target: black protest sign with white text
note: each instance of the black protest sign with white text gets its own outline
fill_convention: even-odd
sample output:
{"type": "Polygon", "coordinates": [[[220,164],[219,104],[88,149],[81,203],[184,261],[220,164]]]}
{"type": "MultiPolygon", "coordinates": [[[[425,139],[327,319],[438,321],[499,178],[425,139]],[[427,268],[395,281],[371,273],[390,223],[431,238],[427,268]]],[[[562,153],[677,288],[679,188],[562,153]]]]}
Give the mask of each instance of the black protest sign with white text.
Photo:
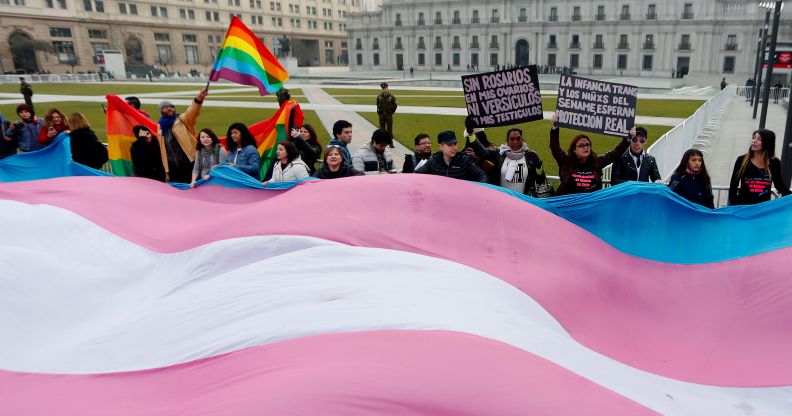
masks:
{"type": "Polygon", "coordinates": [[[558,91],[558,102],[556,112],[559,120],[557,124],[561,127],[614,136],[627,137],[630,129],[634,126],[637,100],[637,87],[623,84],[605,82],[567,75],[561,75],[558,91]]]}
{"type": "Polygon", "coordinates": [[[474,75],[462,76],[462,80],[468,112],[477,126],[482,127],[493,127],[511,125],[543,119],[542,103],[536,66],[531,66],[474,75]]]}

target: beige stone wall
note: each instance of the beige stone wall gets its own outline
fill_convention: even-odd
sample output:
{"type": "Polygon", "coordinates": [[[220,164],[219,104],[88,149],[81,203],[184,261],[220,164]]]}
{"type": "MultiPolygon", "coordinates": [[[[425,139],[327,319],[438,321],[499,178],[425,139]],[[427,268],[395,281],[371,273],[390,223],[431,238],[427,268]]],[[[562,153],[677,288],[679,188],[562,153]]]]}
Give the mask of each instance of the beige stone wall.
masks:
{"type": "Polygon", "coordinates": [[[108,43],[111,49],[124,50],[127,38],[134,37],[141,41],[145,64],[157,66],[157,44],[170,44],[173,60],[168,70],[184,72],[194,69],[205,72],[212,66],[212,49],[220,48],[219,42],[209,42],[209,34],[221,41],[233,14],[240,14],[244,23],[260,37],[268,48],[273,49],[273,37],[285,35],[294,40],[306,40],[297,44],[316,45],[312,50],[292,51],[303,64],[334,65],[336,59],[341,53],[341,43],[347,41],[346,14],[363,10],[365,0],[294,0],[288,1],[252,0],[197,0],[127,1],[103,0],[104,12],[96,12],[96,0],[89,0],[91,11],[87,11],[85,0],[25,0],[0,0],[0,70],[15,71],[9,37],[16,32],[23,32],[35,39],[50,43],[54,41],[73,41],[78,64],[74,67],[60,63],[54,53],[36,52],[39,70],[60,73],[73,70],[79,72],[98,71],[101,67],[93,62],[92,42],[108,43]],[[198,46],[198,63],[188,65],[185,44],[198,46]],[[50,27],[71,28],[71,37],[55,37],[50,34],[50,27]],[[107,30],[107,39],[89,39],[89,29],[107,30]],[[170,42],[156,42],[154,33],[170,33],[170,42]],[[332,44],[333,61],[326,62],[326,41],[332,44]],[[196,35],[197,43],[184,43],[183,34],[196,35]],[[160,15],[160,7],[167,8],[167,18],[160,15]],[[157,16],[152,15],[151,6],[157,7],[157,16]],[[132,4],[137,8],[137,15],[131,14],[132,4]],[[180,9],[184,9],[187,18],[180,17],[180,9]],[[121,13],[120,4],[124,4],[126,14],[121,13]],[[191,9],[195,19],[189,18],[191,9]],[[213,20],[216,12],[219,21],[213,20]],[[206,12],[212,15],[208,21],[206,12]]]}

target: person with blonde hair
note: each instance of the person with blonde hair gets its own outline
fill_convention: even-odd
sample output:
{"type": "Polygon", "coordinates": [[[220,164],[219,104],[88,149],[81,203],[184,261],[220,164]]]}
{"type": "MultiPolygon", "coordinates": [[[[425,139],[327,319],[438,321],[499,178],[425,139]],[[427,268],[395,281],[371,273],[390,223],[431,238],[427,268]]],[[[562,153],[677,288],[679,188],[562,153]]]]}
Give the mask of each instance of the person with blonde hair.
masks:
{"type": "Polygon", "coordinates": [[[773,131],[765,129],[759,129],[753,133],[750,147],[746,153],[737,158],[730,183],[729,196],[729,205],[750,205],[771,200],[771,189],[773,185],[783,197],[792,193],[781,177],[781,161],[775,157],[775,145],[776,137],[773,131]]]}
{"type": "Polygon", "coordinates": [[[71,128],[70,135],[72,158],[75,162],[91,167],[95,169],[100,169],[108,160],[108,153],[107,149],[98,139],[85,116],[82,113],[76,112],[68,115],[68,124],[71,128]]]}

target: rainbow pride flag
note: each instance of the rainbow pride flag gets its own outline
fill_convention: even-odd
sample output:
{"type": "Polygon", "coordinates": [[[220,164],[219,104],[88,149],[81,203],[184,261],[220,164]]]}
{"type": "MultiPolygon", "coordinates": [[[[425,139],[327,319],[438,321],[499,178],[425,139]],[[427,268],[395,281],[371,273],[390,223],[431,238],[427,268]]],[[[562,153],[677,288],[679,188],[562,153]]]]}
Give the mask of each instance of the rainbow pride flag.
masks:
{"type": "MultiPolygon", "coordinates": [[[[294,126],[302,126],[304,119],[304,115],[298,103],[294,100],[289,100],[281,106],[275,114],[270,118],[249,126],[249,130],[255,139],[260,156],[261,154],[260,175],[264,179],[272,167],[272,163],[277,149],[277,143],[287,139],[287,131],[290,120],[294,126]]],[[[227,141],[227,137],[223,137],[219,140],[225,145],[227,141]]]]}
{"type": "Polygon", "coordinates": [[[154,134],[158,131],[156,122],[146,117],[119,97],[115,95],[107,95],[106,125],[109,160],[113,174],[117,176],[134,176],[131,154],[131,144],[138,139],[133,134],[133,126],[138,125],[143,125],[149,128],[154,134]]]}
{"type": "Polygon", "coordinates": [[[239,18],[234,15],[221,48],[217,56],[209,77],[210,81],[216,81],[222,78],[241,84],[256,86],[262,96],[276,92],[288,78],[288,74],[278,61],[255,34],[243,24],[239,18]]]}

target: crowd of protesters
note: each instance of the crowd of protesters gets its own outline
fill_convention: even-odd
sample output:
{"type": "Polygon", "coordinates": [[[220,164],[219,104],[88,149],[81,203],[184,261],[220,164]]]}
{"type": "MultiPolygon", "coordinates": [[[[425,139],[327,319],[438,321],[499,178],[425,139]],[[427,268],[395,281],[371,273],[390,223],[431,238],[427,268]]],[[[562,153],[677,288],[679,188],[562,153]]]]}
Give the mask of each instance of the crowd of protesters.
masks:
{"type": "MultiPolygon", "coordinates": [[[[255,139],[244,123],[231,123],[226,132],[227,142],[224,148],[215,132],[207,128],[196,130],[207,89],[202,89],[184,113],[178,113],[173,103],[167,100],[160,102],[156,133],[143,125],[134,126],[132,133],[137,140],[130,147],[134,175],[159,181],[187,183],[193,188],[199,180],[209,179],[213,169],[221,165],[231,166],[265,184],[299,180],[310,177],[330,179],[364,175],[406,173],[439,175],[457,179],[495,184],[518,193],[540,198],[552,196],[594,192],[603,188],[603,168],[612,164],[611,184],[616,185],[627,181],[662,182],[656,160],[643,149],[648,139],[647,129],[635,127],[608,153],[596,155],[590,137],[584,133],[575,135],[565,151],[561,146],[557,115],[552,115],[548,146],[559,170],[559,182],[556,190],[548,180],[543,162],[536,152],[528,148],[521,129],[514,127],[509,129],[501,145],[491,143],[484,130],[474,125],[471,118],[466,119],[462,137],[465,141],[462,151],[458,150],[458,138],[453,130],[440,131],[435,138],[440,150],[433,153],[433,138],[426,132],[415,136],[415,154],[407,155],[400,171],[395,165],[390,148],[393,138],[386,130],[375,129],[370,141],[356,150],[348,148],[352,138],[352,124],[344,119],[333,124],[333,136],[324,150],[314,127],[310,125],[287,125],[287,139],[279,142],[268,172],[261,172],[262,161],[255,139]]],[[[73,161],[98,169],[108,160],[107,150],[98,140],[85,116],[80,113],[65,114],[56,108],[48,109],[43,119],[36,116],[32,105],[25,103],[17,107],[18,120],[7,120],[0,114],[3,132],[0,142],[0,159],[16,154],[39,150],[47,146],[63,131],[70,135],[73,161]]],[[[771,130],[761,129],[754,132],[748,150],[736,160],[729,187],[729,205],[754,204],[770,200],[773,185],[782,196],[790,194],[789,186],[782,181],[780,160],[775,157],[775,135],[771,130]]],[[[715,207],[711,181],[701,151],[687,150],[667,183],[671,190],[691,202],[710,208],[715,207]]],[[[127,97],[127,102],[147,117],[137,97],[127,97]]],[[[288,91],[280,90],[278,96],[279,102],[290,99],[288,91]]]]}

